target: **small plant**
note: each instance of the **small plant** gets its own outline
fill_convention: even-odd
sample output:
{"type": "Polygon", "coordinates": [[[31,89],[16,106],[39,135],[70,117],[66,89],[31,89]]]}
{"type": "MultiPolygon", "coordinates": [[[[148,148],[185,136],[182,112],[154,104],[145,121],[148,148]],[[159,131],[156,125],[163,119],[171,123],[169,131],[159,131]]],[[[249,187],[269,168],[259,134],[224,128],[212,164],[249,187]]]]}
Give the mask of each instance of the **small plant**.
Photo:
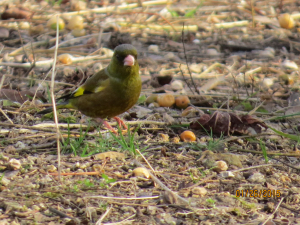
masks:
{"type": "Polygon", "coordinates": [[[193,148],[199,150],[206,149],[212,151],[217,150],[222,146],[224,137],[223,133],[221,134],[219,139],[215,140],[217,139],[213,138],[213,134],[212,129],[210,133],[201,125],[203,129],[210,137],[210,138],[207,143],[207,145],[203,145],[198,143],[193,143],[191,144],[193,148]]]}
{"type": "Polygon", "coordinates": [[[243,214],[239,211],[241,210],[237,208],[234,208],[233,210],[234,214],[235,212],[237,216],[241,216],[243,214]]]}
{"type": "Polygon", "coordinates": [[[109,186],[107,185],[114,182],[117,180],[109,178],[106,174],[102,174],[102,177],[104,181],[103,183],[100,183],[100,186],[103,187],[103,188],[109,186]]]}
{"type": "Polygon", "coordinates": [[[104,211],[106,211],[107,207],[107,203],[103,201],[99,201],[98,206],[98,208],[104,211]]]}
{"type": "Polygon", "coordinates": [[[256,208],[256,204],[254,203],[249,203],[245,201],[240,200],[240,201],[244,208],[249,209],[247,210],[255,209],[256,208]]]}
{"type": "Polygon", "coordinates": [[[241,199],[241,197],[238,197],[234,195],[233,198],[237,199],[243,206],[244,207],[247,209],[252,209],[256,208],[256,207],[255,203],[249,203],[241,199]]]}
{"type": "Polygon", "coordinates": [[[193,174],[190,170],[189,173],[189,174],[193,182],[193,183],[197,183],[200,179],[201,178],[196,179],[196,177],[195,179],[193,174]]]}
{"type": "Polygon", "coordinates": [[[253,107],[249,101],[243,101],[245,102],[241,102],[241,106],[242,104],[245,110],[246,111],[250,111],[254,108],[253,107]]]}
{"type": "Polygon", "coordinates": [[[189,18],[190,18],[194,17],[198,9],[202,6],[203,2],[204,1],[200,1],[200,4],[195,8],[191,10],[190,10],[186,13],[185,13],[184,17],[189,18]]]}
{"type": "Polygon", "coordinates": [[[262,150],[263,155],[266,163],[268,163],[269,159],[268,158],[265,144],[260,140],[260,146],[262,150]]]}
{"type": "Polygon", "coordinates": [[[47,193],[43,193],[42,196],[52,198],[58,198],[62,196],[62,194],[53,192],[45,192],[47,193]]]}
{"type": "Polygon", "coordinates": [[[210,141],[209,139],[207,146],[207,149],[211,151],[217,150],[222,145],[223,133],[222,133],[219,139],[215,140],[211,135],[210,141]]]}
{"type": "Polygon", "coordinates": [[[0,178],[0,182],[1,182],[5,174],[4,172],[0,178]]]}
{"type": "MultiPolygon", "coordinates": [[[[136,149],[139,149],[139,145],[135,140],[135,134],[139,128],[138,126],[131,135],[130,126],[128,126],[127,133],[127,138],[125,138],[120,127],[117,124],[118,129],[119,137],[114,134],[111,132],[110,132],[114,140],[121,146],[123,150],[127,150],[131,152],[133,155],[137,155],[136,149]]],[[[145,150],[148,147],[146,147],[140,150],[141,152],[145,150]]]]}
{"type": "Polygon", "coordinates": [[[72,192],[79,192],[80,189],[79,189],[78,185],[74,185],[73,188],[72,192]]]}
{"type": "Polygon", "coordinates": [[[170,9],[167,10],[172,14],[170,15],[174,18],[180,17],[179,16],[179,14],[177,13],[178,12],[170,9]]]}
{"type": "Polygon", "coordinates": [[[141,104],[145,102],[147,98],[146,95],[141,95],[143,96],[140,96],[137,102],[137,104],[141,104]]]}
{"type": "Polygon", "coordinates": [[[88,179],[86,179],[82,181],[81,180],[77,181],[78,184],[82,184],[87,187],[90,188],[90,187],[94,187],[94,183],[93,183],[88,179]]]}
{"type": "Polygon", "coordinates": [[[105,152],[111,150],[113,147],[113,141],[112,143],[111,139],[105,138],[103,136],[100,131],[101,130],[98,130],[99,136],[99,137],[96,142],[95,145],[96,151],[99,152],[105,152]]]}
{"type": "Polygon", "coordinates": [[[208,202],[209,207],[214,208],[215,208],[215,203],[216,201],[211,198],[207,199],[206,200],[207,204],[208,202]]]}
{"type": "Polygon", "coordinates": [[[79,149],[84,145],[83,152],[82,150],[81,156],[86,156],[88,147],[86,143],[84,141],[87,135],[88,131],[90,127],[90,122],[85,132],[84,133],[81,126],[80,129],[80,134],[79,138],[71,138],[70,128],[69,124],[70,124],[68,121],[68,137],[62,141],[62,147],[63,151],[66,151],[70,145],[72,151],[75,156],[79,155],[78,154],[79,149]]]}
{"type": "Polygon", "coordinates": [[[103,178],[106,184],[112,183],[116,181],[115,179],[110,179],[106,174],[102,174],[102,178],[103,178]]]}
{"type": "Polygon", "coordinates": [[[62,0],[54,1],[56,0],[46,0],[47,3],[52,5],[53,7],[56,3],[56,5],[60,6],[62,2],[62,0]]]}

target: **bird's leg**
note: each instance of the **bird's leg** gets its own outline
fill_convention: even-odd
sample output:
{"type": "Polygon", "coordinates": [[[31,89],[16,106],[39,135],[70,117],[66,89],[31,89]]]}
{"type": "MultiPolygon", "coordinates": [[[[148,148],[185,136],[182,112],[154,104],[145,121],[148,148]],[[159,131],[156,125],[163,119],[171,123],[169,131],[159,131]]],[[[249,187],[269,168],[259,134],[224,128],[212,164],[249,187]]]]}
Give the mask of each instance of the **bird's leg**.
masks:
{"type": "Polygon", "coordinates": [[[106,121],[100,118],[96,118],[96,120],[98,123],[102,123],[105,127],[115,134],[119,134],[118,133],[114,128],[113,130],[113,126],[112,128],[109,123],[106,121]]]}
{"type": "Polygon", "coordinates": [[[120,128],[122,129],[122,125],[124,128],[125,129],[127,130],[128,128],[124,122],[123,120],[122,120],[118,117],[113,117],[113,120],[114,118],[117,122],[120,128]]]}

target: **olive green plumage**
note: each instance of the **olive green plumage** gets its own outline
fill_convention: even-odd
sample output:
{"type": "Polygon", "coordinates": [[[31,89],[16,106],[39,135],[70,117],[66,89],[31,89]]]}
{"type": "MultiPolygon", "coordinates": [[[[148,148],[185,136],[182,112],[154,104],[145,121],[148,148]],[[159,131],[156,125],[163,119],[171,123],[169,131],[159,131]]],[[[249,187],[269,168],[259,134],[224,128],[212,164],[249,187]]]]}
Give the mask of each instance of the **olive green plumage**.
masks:
{"type": "MultiPolygon", "coordinates": [[[[101,118],[114,117],[130,109],[138,100],[141,90],[141,79],[139,75],[139,66],[137,60],[137,51],[131,44],[124,44],[116,47],[113,56],[109,65],[95,74],[76,90],[69,95],[61,97],[60,99],[64,99],[64,102],[57,104],[57,108],[60,109],[65,108],[76,109],[80,111],[84,114],[91,117],[101,118]]],[[[41,114],[52,112],[52,108],[48,108],[38,113],[41,114]]]]}

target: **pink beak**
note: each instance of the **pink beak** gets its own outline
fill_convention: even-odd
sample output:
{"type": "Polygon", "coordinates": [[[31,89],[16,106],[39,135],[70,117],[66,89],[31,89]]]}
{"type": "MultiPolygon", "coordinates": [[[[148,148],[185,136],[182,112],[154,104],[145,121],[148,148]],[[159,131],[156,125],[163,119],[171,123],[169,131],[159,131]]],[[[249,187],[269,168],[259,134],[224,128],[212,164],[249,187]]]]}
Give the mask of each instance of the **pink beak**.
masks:
{"type": "Polygon", "coordinates": [[[126,56],[126,58],[124,60],[124,66],[133,66],[135,63],[135,58],[131,55],[130,55],[126,56]]]}

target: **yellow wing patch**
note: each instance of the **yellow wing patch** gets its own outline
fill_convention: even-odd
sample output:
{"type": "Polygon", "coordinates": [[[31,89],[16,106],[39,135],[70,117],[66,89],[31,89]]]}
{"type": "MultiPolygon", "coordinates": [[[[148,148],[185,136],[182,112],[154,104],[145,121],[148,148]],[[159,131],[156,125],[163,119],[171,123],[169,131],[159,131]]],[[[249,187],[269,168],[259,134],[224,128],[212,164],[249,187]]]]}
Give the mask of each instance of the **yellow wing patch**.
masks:
{"type": "Polygon", "coordinates": [[[106,80],[99,82],[98,86],[97,83],[94,85],[88,84],[84,84],[84,85],[77,88],[74,92],[72,96],[73,97],[77,97],[81,96],[85,94],[85,92],[88,93],[97,93],[102,91],[107,87],[109,83],[109,79],[106,79],[106,80]]]}
{"type": "Polygon", "coordinates": [[[109,83],[109,79],[105,79],[107,80],[102,81],[100,85],[97,87],[96,87],[94,92],[96,93],[99,92],[103,91],[108,85],[109,83]]]}
{"type": "Polygon", "coordinates": [[[83,95],[85,90],[83,87],[80,87],[76,89],[74,94],[72,95],[75,97],[77,97],[83,95]]]}
{"type": "Polygon", "coordinates": [[[107,87],[103,86],[99,86],[101,87],[96,88],[95,93],[99,92],[105,89],[107,87]]]}

